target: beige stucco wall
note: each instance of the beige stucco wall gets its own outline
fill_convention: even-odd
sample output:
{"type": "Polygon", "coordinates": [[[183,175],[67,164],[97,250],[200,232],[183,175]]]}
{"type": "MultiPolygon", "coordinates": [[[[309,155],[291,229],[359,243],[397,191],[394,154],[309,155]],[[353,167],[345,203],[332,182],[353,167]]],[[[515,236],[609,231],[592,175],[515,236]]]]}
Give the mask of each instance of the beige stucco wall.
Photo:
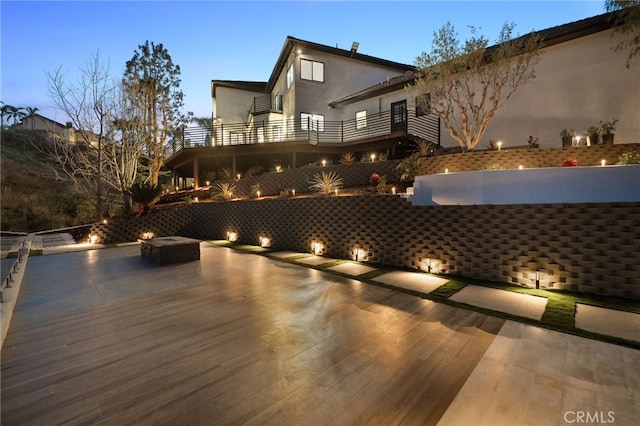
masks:
{"type": "MultiPolygon", "coordinates": [[[[625,67],[627,52],[615,52],[613,48],[620,40],[620,36],[612,36],[612,31],[605,31],[553,46],[543,50],[541,60],[536,69],[536,78],[520,88],[497,114],[488,129],[479,148],[483,148],[490,139],[495,141],[502,140],[505,146],[525,145],[530,134],[538,137],[543,147],[562,147],[560,132],[563,128],[573,128],[578,132],[584,132],[590,125],[598,125],[599,121],[608,121],[615,117],[619,119],[615,137],[615,143],[634,143],[640,141],[640,64],[637,60],[631,70],[625,67]]],[[[447,146],[458,146],[444,131],[442,145],[447,146]]]]}
{"type": "Polygon", "coordinates": [[[255,96],[264,96],[264,93],[255,92],[219,86],[215,90],[215,97],[213,100],[213,115],[214,119],[221,119],[222,123],[227,124],[246,123],[249,117],[249,113],[255,96]]]}

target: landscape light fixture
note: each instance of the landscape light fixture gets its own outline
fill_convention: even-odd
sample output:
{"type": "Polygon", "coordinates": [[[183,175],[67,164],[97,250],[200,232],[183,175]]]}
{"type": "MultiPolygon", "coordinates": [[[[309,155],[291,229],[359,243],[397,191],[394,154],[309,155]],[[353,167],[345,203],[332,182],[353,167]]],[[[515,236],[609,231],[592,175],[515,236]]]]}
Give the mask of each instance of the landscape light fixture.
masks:
{"type": "Polygon", "coordinates": [[[295,194],[296,190],[294,189],[292,189],[292,196],[295,197],[295,194]]]}
{"type": "Polygon", "coordinates": [[[364,250],[362,249],[356,248],[354,251],[355,261],[360,261],[363,257],[364,259],[364,250]]]}
{"type": "Polygon", "coordinates": [[[227,240],[231,242],[235,242],[237,239],[237,234],[236,232],[228,231],[227,234],[227,240]]]}
{"type": "Polygon", "coordinates": [[[371,155],[371,161],[374,162],[375,162],[376,155],[377,154],[373,153],[371,155]]]}
{"type": "Polygon", "coordinates": [[[447,168],[446,168],[444,173],[447,174],[449,173],[449,169],[447,168]]]}
{"type": "Polygon", "coordinates": [[[270,238],[261,236],[259,238],[259,243],[261,247],[265,248],[270,246],[271,244],[270,238]]]}
{"type": "Polygon", "coordinates": [[[430,258],[426,258],[427,268],[427,273],[431,274],[432,260],[431,258],[430,258]]]}
{"type": "Polygon", "coordinates": [[[519,165],[518,169],[519,167],[519,170],[523,170],[523,165],[519,165]]]}
{"type": "Polygon", "coordinates": [[[396,195],[396,187],[392,187],[392,194],[395,195],[396,195]]]}
{"type": "Polygon", "coordinates": [[[604,166],[606,165],[606,161],[607,160],[603,159],[601,161],[601,166],[605,167],[604,166]]]}
{"type": "Polygon", "coordinates": [[[98,241],[98,236],[96,235],[90,235],[89,239],[89,243],[92,244],[96,244],[98,241]]]}
{"type": "Polygon", "coordinates": [[[326,160],[323,159],[322,162],[322,166],[325,167],[326,165],[326,160]]]}
{"type": "Polygon", "coordinates": [[[497,143],[498,149],[498,151],[501,151],[501,146],[502,148],[503,143],[502,141],[498,141],[497,143]]]}
{"type": "Polygon", "coordinates": [[[535,273],[535,283],[536,289],[539,289],[540,287],[540,283],[541,271],[539,268],[535,273]]]}
{"type": "Polygon", "coordinates": [[[240,180],[241,179],[241,175],[239,172],[237,175],[237,179],[240,180]]]}
{"type": "Polygon", "coordinates": [[[260,198],[261,194],[261,191],[258,190],[257,193],[257,198],[260,198]]]}

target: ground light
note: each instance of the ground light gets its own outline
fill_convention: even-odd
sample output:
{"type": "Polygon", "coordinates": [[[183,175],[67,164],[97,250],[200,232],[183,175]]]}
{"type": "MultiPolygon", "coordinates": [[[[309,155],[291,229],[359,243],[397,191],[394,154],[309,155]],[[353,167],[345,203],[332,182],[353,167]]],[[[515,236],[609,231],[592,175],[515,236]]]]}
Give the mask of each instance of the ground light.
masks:
{"type": "Polygon", "coordinates": [[[227,233],[227,237],[226,239],[231,242],[233,242],[237,241],[238,236],[236,232],[228,231],[227,233]]]}
{"type": "Polygon", "coordinates": [[[311,249],[313,254],[318,255],[322,252],[323,248],[323,247],[322,243],[315,241],[314,240],[311,244],[311,249]]]}
{"type": "Polygon", "coordinates": [[[260,236],[259,239],[259,245],[264,248],[269,247],[271,246],[271,242],[270,238],[262,236],[260,236]]]}

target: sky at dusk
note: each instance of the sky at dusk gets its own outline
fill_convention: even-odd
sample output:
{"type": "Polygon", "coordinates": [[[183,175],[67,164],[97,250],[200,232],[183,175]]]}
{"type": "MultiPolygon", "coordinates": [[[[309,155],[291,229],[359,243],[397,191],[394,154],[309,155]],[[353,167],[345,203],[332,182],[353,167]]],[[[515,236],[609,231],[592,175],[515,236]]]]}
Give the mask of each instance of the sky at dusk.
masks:
{"type": "Polygon", "coordinates": [[[61,122],[68,120],[53,104],[48,94],[47,74],[61,67],[69,82],[77,81],[79,71],[97,51],[115,78],[119,78],[137,48],[147,40],[165,45],[174,63],[181,67],[182,89],[185,94],[185,111],[192,111],[197,116],[211,116],[210,83],[212,79],[227,80],[267,81],[288,35],[321,44],[348,49],[354,41],[360,42],[358,52],[410,65],[421,52],[430,50],[433,32],[450,20],[463,40],[468,34],[468,26],[481,27],[481,33],[494,43],[504,22],[514,22],[519,35],[604,13],[604,1],[352,1],[255,1],[200,1],[196,2],[148,1],[72,1],[62,2],[10,1],[2,0],[0,4],[1,78],[0,100],[14,106],[39,108],[40,114],[61,122]]]}

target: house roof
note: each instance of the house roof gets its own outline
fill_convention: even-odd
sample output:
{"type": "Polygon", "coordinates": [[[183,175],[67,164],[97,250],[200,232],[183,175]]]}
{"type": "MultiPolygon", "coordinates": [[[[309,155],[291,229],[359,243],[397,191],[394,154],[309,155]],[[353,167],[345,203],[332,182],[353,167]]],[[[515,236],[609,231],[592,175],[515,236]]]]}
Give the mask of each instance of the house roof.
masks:
{"type": "MultiPolygon", "coordinates": [[[[533,33],[541,37],[543,47],[548,47],[606,30],[611,28],[619,24],[615,18],[619,12],[611,12],[538,31],[533,33]]],[[[415,67],[402,75],[387,80],[336,100],[328,104],[332,108],[356,102],[365,99],[399,90],[411,83],[415,80],[415,67]]],[[[495,48],[497,46],[492,46],[487,49],[495,48]]],[[[521,36],[524,38],[531,34],[521,36]]]]}
{"type": "Polygon", "coordinates": [[[232,89],[244,90],[254,92],[267,92],[267,82],[246,81],[224,80],[211,80],[211,93],[212,97],[215,97],[215,90],[217,87],[234,88],[232,89]]]}
{"type": "Polygon", "coordinates": [[[37,117],[52,124],[53,125],[59,127],[64,128],[68,127],[63,124],[46,117],[36,113],[23,118],[25,119],[22,120],[32,117],[34,118],[37,117]]]}

